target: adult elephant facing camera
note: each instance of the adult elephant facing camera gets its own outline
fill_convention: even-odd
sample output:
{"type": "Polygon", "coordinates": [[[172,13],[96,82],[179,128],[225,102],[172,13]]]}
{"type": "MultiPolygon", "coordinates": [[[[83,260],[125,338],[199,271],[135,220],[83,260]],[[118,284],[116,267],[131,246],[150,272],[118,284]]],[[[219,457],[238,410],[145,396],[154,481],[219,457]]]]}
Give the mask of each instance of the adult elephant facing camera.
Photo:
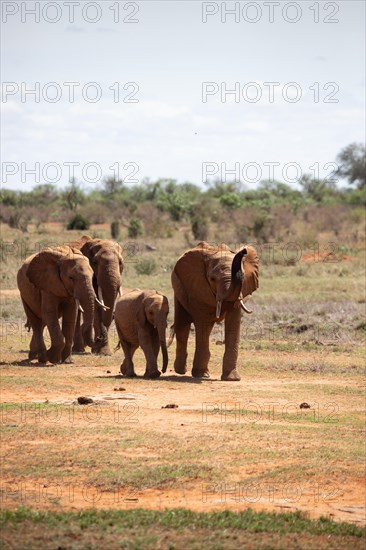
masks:
{"type": "MultiPolygon", "coordinates": [[[[84,236],[78,241],[74,241],[70,244],[78,249],[88,258],[94,273],[93,280],[94,289],[99,299],[107,308],[103,310],[96,308],[94,322],[94,340],[92,346],[92,352],[96,354],[107,355],[111,354],[108,338],[108,333],[113,317],[115,303],[120,290],[123,265],[122,249],[120,245],[112,240],[104,239],[93,239],[88,236],[84,236]]],[[[84,351],[84,346],[90,344],[84,341],[82,333],[80,315],[79,313],[76,325],[73,350],[79,352],[84,351]]]]}
{"type": "Polygon", "coordinates": [[[34,332],[30,343],[29,360],[38,358],[39,362],[44,363],[48,361],[52,363],[71,362],[71,350],[78,305],[84,310],[84,317],[83,336],[86,342],[92,345],[92,332],[96,298],[92,283],[93,273],[88,261],[82,253],[68,246],[61,247],[50,247],[27,258],[17,273],[17,282],[27,319],[27,325],[34,332]],[[43,337],[43,329],[47,326],[51,341],[51,347],[47,351],[43,337]],[[62,317],[62,329],[59,324],[59,317],[62,317]]]}
{"type": "Polygon", "coordinates": [[[196,343],[192,372],[192,376],[200,378],[209,377],[208,363],[210,358],[209,337],[215,322],[225,320],[225,348],[221,380],[239,381],[240,377],[236,369],[238,354],[240,334],[241,308],[250,313],[243,300],[258,288],[259,260],[255,249],[247,245],[236,254],[225,245],[214,246],[202,241],[195,247],[184,253],[178,260],[172,272],[172,283],[174,291],[174,329],[177,344],[174,368],[177,373],[186,374],[187,347],[190,325],[194,322],[196,343]]]}

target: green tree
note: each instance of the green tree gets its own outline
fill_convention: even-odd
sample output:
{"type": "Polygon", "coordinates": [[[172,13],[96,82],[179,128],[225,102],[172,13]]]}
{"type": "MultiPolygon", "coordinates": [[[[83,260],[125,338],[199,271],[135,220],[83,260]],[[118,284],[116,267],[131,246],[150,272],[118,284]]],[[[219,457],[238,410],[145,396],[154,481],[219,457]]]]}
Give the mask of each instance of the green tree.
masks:
{"type": "Polygon", "coordinates": [[[218,198],[226,194],[233,194],[231,193],[240,194],[243,190],[243,185],[239,182],[233,181],[235,182],[223,182],[219,179],[212,182],[207,182],[206,184],[208,187],[208,192],[207,190],[208,195],[218,198]]]}
{"type": "Polygon", "coordinates": [[[349,183],[351,184],[355,183],[359,189],[366,188],[366,148],[364,144],[355,142],[345,147],[337,156],[337,160],[340,165],[337,171],[337,174],[348,179],[349,183]]]}
{"type": "Polygon", "coordinates": [[[303,174],[299,182],[305,192],[315,201],[320,203],[325,201],[330,198],[335,196],[337,193],[335,183],[330,181],[324,180],[314,179],[308,174],[303,174]]]}
{"type": "Polygon", "coordinates": [[[230,210],[236,209],[240,207],[242,205],[242,201],[240,197],[237,193],[230,192],[222,195],[219,200],[220,204],[230,210]]]}
{"type": "Polygon", "coordinates": [[[132,218],[128,227],[128,237],[131,238],[136,238],[142,235],[143,233],[143,228],[141,222],[138,218],[132,218]]]}
{"type": "Polygon", "coordinates": [[[84,192],[81,187],[81,185],[76,182],[75,178],[72,178],[69,185],[67,186],[61,194],[61,199],[64,206],[70,211],[75,212],[78,206],[84,203],[86,198],[84,192]]]}
{"type": "Polygon", "coordinates": [[[89,229],[90,225],[89,221],[79,213],[76,213],[69,221],[67,225],[67,230],[71,230],[75,229],[80,230],[85,230],[89,229]]]}
{"type": "Polygon", "coordinates": [[[0,192],[0,204],[4,205],[5,206],[16,206],[19,202],[19,192],[7,189],[1,189],[0,192]]]}
{"type": "Polygon", "coordinates": [[[108,176],[104,178],[103,183],[103,192],[107,197],[111,197],[111,198],[121,191],[123,187],[123,181],[119,179],[117,179],[113,176],[108,176]]]}

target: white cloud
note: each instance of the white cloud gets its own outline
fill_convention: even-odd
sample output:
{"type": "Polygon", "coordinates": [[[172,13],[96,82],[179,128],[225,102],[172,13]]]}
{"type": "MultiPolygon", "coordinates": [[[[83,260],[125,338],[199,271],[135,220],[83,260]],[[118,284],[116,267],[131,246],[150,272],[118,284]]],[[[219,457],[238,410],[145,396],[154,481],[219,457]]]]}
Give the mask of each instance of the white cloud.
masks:
{"type": "Polygon", "coordinates": [[[12,100],[7,100],[6,102],[2,102],[1,105],[1,111],[4,113],[20,113],[22,110],[20,105],[14,101],[12,100]]]}

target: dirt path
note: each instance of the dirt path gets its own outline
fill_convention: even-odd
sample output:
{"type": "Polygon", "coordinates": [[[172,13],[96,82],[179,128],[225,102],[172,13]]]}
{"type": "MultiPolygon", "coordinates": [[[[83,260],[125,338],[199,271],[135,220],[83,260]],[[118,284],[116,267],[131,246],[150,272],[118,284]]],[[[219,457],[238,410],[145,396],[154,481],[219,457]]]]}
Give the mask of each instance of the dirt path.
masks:
{"type": "MultiPolygon", "coordinates": [[[[331,354],[330,350],[319,350],[342,374],[325,374],[290,370],[314,360],[315,353],[300,349],[295,352],[259,350],[240,358],[241,383],[220,382],[222,346],[211,346],[211,380],[197,381],[188,376],[177,376],[171,369],[157,381],[121,378],[119,374],[121,351],[110,357],[97,357],[89,354],[74,356],[75,365],[43,366],[26,361],[30,335],[20,328],[20,337],[12,327],[2,340],[2,369],[1,402],[5,405],[1,421],[3,432],[2,449],[5,467],[1,488],[4,508],[14,508],[21,504],[41,509],[123,508],[142,507],[153,509],[184,507],[197,511],[246,509],[284,511],[304,510],[312,517],[329,516],[337,520],[365,523],[365,479],[361,456],[356,455],[351,442],[363,439],[365,430],[360,421],[363,408],[364,378],[351,369],[357,362],[349,351],[331,354]],[[162,465],[170,467],[178,462],[185,466],[201,464],[202,474],[187,473],[169,483],[153,483],[148,479],[131,485],[117,484],[112,487],[90,481],[90,473],[106,469],[106,445],[113,449],[114,428],[120,429],[121,442],[130,439],[132,445],[119,451],[122,465],[138,461],[150,468],[149,460],[159,458],[162,465]],[[60,454],[85,453],[86,438],[88,447],[101,451],[91,468],[81,466],[75,461],[67,464],[61,460],[58,476],[45,475],[49,450],[60,454]],[[90,396],[95,402],[91,405],[73,405],[78,396],[90,396]],[[285,365],[289,362],[289,371],[272,370],[266,365],[285,365]],[[310,404],[310,409],[299,409],[302,402],[310,404]],[[333,447],[340,461],[335,463],[332,453],[333,447]],[[217,470],[213,478],[209,473],[211,466],[217,470]],[[43,470],[36,465],[44,462],[43,470]],[[175,404],[177,408],[162,408],[175,404]]],[[[0,298],[18,298],[18,289],[0,291],[0,298]]],[[[143,373],[143,356],[136,352],[137,373],[143,373]]],[[[174,343],[169,354],[174,355],[174,343]]]]}

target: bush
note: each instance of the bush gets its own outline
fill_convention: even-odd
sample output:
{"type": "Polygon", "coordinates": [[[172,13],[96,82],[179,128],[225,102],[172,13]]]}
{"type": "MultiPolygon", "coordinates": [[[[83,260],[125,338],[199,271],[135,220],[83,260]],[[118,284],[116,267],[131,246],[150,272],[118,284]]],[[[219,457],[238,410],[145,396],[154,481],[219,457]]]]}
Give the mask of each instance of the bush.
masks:
{"type": "Polygon", "coordinates": [[[250,239],[250,227],[246,226],[248,225],[241,224],[236,230],[236,236],[239,241],[245,243],[249,241],[250,239]]]}
{"type": "Polygon", "coordinates": [[[120,225],[118,221],[113,221],[111,224],[111,234],[112,238],[116,240],[119,238],[120,232],[120,225]]]}
{"type": "Polygon", "coordinates": [[[26,208],[22,208],[14,207],[9,215],[8,222],[9,227],[19,229],[25,234],[28,230],[28,226],[30,222],[31,218],[31,214],[30,209],[26,208]]]}
{"type": "Polygon", "coordinates": [[[206,218],[195,218],[192,222],[191,227],[193,235],[196,240],[202,241],[206,241],[208,236],[208,222],[206,218]]]}
{"type": "Polygon", "coordinates": [[[143,228],[140,220],[136,218],[132,218],[128,227],[128,237],[131,238],[136,238],[142,235],[143,233],[143,228]]]}
{"type": "Polygon", "coordinates": [[[138,275],[149,275],[153,274],[156,270],[156,263],[154,259],[152,258],[143,258],[135,265],[135,269],[138,275]]]}
{"type": "Polygon", "coordinates": [[[242,201],[240,197],[237,193],[225,193],[225,194],[221,196],[219,200],[221,205],[225,207],[230,210],[239,208],[242,204],[242,201]]]}
{"type": "Polygon", "coordinates": [[[75,214],[69,221],[67,225],[67,230],[75,230],[73,229],[80,230],[85,230],[89,229],[90,225],[90,222],[80,214],[75,214]]]}

